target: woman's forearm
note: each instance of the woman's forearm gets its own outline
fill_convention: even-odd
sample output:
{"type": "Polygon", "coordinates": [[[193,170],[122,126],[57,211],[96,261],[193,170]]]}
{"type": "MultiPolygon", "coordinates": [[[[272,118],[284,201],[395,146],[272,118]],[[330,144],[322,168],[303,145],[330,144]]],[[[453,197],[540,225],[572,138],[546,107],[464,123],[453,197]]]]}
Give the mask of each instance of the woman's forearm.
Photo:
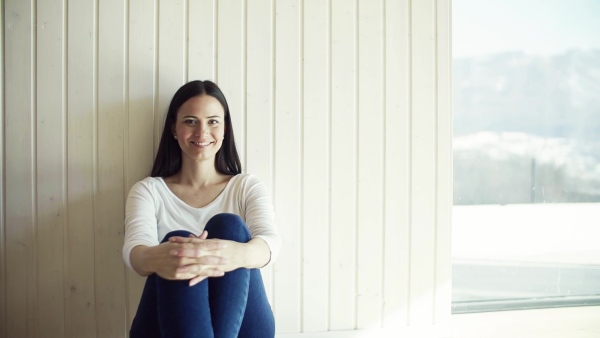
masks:
{"type": "Polygon", "coordinates": [[[152,271],[151,265],[148,258],[151,247],[142,245],[141,245],[135,247],[131,250],[130,259],[131,264],[134,270],[141,276],[149,276],[156,271],[152,271]]]}
{"type": "MultiPolygon", "coordinates": [[[[261,268],[268,264],[271,258],[271,253],[268,245],[262,238],[254,238],[246,243],[236,243],[237,250],[231,252],[232,256],[228,256],[231,259],[229,267],[223,264],[224,271],[229,271],[241,267],[250,269],[261,268]]],[[[154,273],[158,273],[155,265],[155,261],[156,255],[153,251],[159,247],[152,247],[141,245],[132,248],[130,258],[131,264],[134,270],[141,276],[148,276],[154,273]]],[[[184,252],[179,256],[187,256],[189,253],[184,252]]],[[[198,240],[196,239],[188,239],[186,238],[182,240],[198,240]]]]}
{"type": "Polygon", "coordinates": [[[263,239],[259,238],[254,238],[246,243],[246,250],[244,266],[243,267],[251,269],[256,268],[261,268],[267,265],[271,258],[271,253],[269,248],[267,244],[263,239]]]}

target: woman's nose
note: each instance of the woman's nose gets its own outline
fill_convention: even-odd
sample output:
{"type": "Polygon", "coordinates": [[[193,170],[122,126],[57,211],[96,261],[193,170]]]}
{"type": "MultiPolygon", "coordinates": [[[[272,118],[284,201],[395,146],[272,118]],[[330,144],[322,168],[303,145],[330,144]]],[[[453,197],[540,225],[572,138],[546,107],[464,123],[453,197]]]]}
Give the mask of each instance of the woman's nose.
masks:
{"type": "Polygon", "coordinates": [[[199,136],[198,137],[202,136],[204,132],[207,128],[201,124],[198,124],[198,125],[195,131],[195,136],[199,136]]]}

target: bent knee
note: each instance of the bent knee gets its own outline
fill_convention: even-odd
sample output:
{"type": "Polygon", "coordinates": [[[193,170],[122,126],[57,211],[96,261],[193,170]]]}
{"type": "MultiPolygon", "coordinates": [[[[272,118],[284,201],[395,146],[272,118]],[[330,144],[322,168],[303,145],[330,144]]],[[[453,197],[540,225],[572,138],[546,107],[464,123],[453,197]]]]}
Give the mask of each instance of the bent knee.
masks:
{"type": "Polygon", "coordinates": [[[231,240],[239,242],[246,242],[250,240],[251,236],[245,223],[239,215],[228,213],[221,213],[212,217],[206,225],[205,229],[208,233],[208,238],[215,238],[231,240]]]}
{"type": "Polygon", "coordinates": [[[165,236],[161,242],[162,243],[166,242],[172,237],[189,237],[190,235],[194,235],[193,233],[185,230],[176,230],[168,233],[165,236]]]}
{"type": "Polygon", "coordinates": [[[220,213],[215,215],[210,219],[208,223],[230,224],[241,225],[245,226],[245,224],[241,217],[239,215],[231,213],[220,213]]]}

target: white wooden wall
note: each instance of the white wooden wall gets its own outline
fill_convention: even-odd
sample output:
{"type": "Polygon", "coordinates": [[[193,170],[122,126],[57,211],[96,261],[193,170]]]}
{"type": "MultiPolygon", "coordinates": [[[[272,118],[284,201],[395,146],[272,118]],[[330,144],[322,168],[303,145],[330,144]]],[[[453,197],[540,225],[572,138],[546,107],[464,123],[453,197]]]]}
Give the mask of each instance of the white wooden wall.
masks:
{"type": "Polygon", "coordinates": [[[276,266],[262,271],[276,315],[278,333],[287,333],[386,328],[448,335],[450,311],[451,111],[450,0],[5,0],[2,4],[0,90],[2,157],[0,252],[0,337],[124,337],[136,308],[144,280],[128,271],[121,260],[124,204],[129,187],[149,173],[169,100],[179,86],[191,79],[213,79],[222,87],[230,104],[237,141],[245,171],[259,175],[273,193],[280,231],[286,243],[276,266]]]}

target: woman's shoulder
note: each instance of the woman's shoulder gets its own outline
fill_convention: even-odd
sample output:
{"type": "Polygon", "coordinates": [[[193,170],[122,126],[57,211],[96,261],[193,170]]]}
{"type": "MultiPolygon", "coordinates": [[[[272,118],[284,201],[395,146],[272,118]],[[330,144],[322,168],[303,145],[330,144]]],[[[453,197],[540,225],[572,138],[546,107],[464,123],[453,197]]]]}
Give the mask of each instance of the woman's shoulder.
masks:
{"type": "Polygon", "coordinates": [[[264,183],[257,176],[253,174],[243,173],[245,174],[238,174],[232,178],[231,191],[237,191],[243,195],[248,196],[263,195],[268,194],[268,190],[264,183]]]}
{"type": "Polygon", "coordinates": [[[131,191],[147,191],[151,192],[155,191],[158,187],[162,186],[162,180],[164,180],[160,177],[147,177],[137,182],[132,186],[131,191]]]}
{"type": "Polygon", "coordinates": [[[240,173],[231,178],[232,182],[234,185],[246,187],[251,186],[258,185],[262,184],[260,180],[255,175],[246,173],[240,173]]]}

